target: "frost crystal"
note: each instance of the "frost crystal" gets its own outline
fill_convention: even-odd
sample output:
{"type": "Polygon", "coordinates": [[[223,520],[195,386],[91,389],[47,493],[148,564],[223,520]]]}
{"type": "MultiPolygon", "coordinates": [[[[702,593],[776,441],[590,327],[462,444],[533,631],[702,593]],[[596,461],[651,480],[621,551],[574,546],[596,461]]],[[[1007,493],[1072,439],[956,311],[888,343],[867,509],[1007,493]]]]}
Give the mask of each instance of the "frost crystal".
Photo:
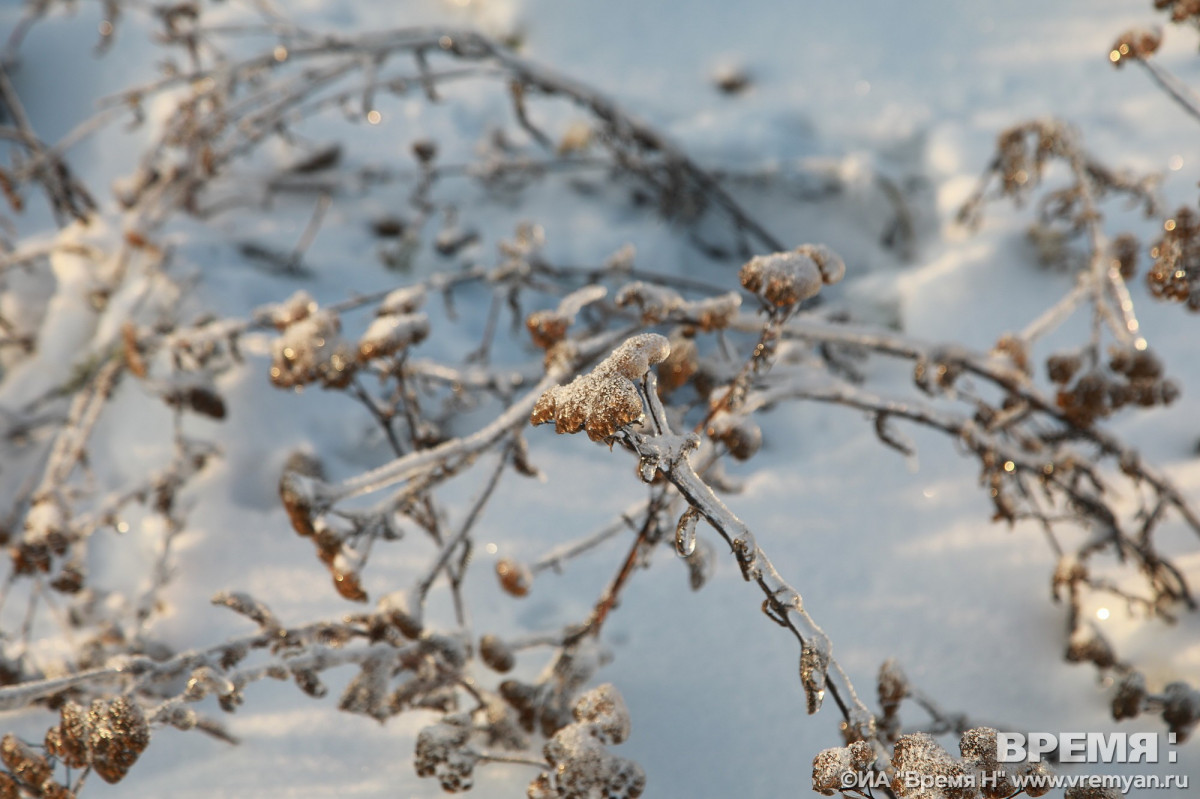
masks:
{"type": "Polygon", "coordinates": [[[574,433],[584,428],[592,441],[600,441],[612,435],[623,426],[639,421],[643,415],[641,398],[634,382],[643,376],[651,365],[663,361],[671,351],[667,338],[657,334],[647,333],[630,338],[588,374],[578,376],[568,385],[551,388],[538,399],[531,415],[531,423],[535,425],[554,420],[557,433],[574,433]]]}
{"type": "Polygon", "coordinates": [[[791,251],[754,257],[743,266],[740,272],[740,278],[744,287],[777,307],[791,306],[815,296],[823,284],[832,284],[841,280],[845,271],[845,264],[838,255],[823,245],[803,245],[791,251]]]}

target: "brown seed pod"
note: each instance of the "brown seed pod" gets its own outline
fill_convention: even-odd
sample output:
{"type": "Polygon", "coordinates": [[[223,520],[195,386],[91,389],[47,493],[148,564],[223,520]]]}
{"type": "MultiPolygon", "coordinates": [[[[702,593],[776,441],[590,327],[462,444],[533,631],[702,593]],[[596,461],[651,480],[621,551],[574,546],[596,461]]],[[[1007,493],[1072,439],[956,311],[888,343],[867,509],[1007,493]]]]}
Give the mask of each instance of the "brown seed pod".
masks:
{"type": "Polygon", "coordinates": [[[529,592],[533,577],[529,569],[524,565],[508,558],[504,558],[496,563],[496,572],[503,590],[514,597],[525,597],[529,592]]]}
{"type": "Polygon", "coordinates": [[[488,666],[499,673],[506,673],[512,669],[515,664],[515,658],[511,648],[502,640],[493,634],[486,634],[480,638],[479,651],[481,660],[488,666]]]}

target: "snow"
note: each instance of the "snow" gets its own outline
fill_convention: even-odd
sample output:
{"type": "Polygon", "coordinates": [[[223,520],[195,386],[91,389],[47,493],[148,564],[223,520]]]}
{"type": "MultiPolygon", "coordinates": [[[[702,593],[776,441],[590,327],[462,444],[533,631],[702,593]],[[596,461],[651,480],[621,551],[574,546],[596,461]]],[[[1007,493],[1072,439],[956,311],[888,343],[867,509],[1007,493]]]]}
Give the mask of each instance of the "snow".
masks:
{"type": "MultiPolygon", "coordinates": [[[[595,86],[673,138],[790,246],[821,241],[845,260],[845,280],[823,294],[912,337],[988,350],[1003,333],[1022,329],[1073,284],[1071,275],[1040,268],[1025,234],[1031,211],[992,205],[979,233],[967,234],[952,219],[990,159],[999,130],[1030,117],[1059,116],[1078,129],[1090,153],[1120,166],[1163,173],[1164,208],[1193,202],[1200,145],[1194,123],[1136,68],[1112,69],[1106,51],[1124,29],[1159,21],[1149,3],[1118,0],[1013,1],[993,9],[969,3],[563,2],[556,0],[296,0],[278,5],[307,26],[350,33],[411,25],[473,25],[492,35],[520,34],[522,54],[595,86]],[[720,93],[712,79],[733,69],[748,81],[739,93],[720,93]],[[895,247],[880,243],[902,217],[908,230],[895,247]],[[897,206],[887,186],[903,187],[907,205],[897,206]]],[[[411,345],[413,361],[467,353],[485,330],[491,291],[467,285],[456,298],[462,326],[447,328],[437,286],[416,282],[474,259],[500,276],[546,261],[594,266],[611,253],[625,265],[736,288],[737,274],[700,256],[680,229],[628,204],[620,190],[596,180],[582,197],[560,183],[533,186],[515,203],[464,184],[452,188],[460,218],[436,219],[406,269],[389,269],[368,223],[407,206],[407,189],[343,187],[294,276],[254,267],[236,253],[249,240],[288,254],[313,218],[312,198],[294,195],[275,206],[171,227],[173,254],[195,274],[195,291],[180,299],[184,312],[263,321],[283,332],[241,337],[247,364],[215,378],[230,413],[224,422],[188,419],[188,432],[220,442],[221,456],[190,492],[186,530],[172,542],[168,610],[152,632],[180,650],[247,634],[247,620],[209,603],[220,592],[246,592],[288,625],[348,613],[308,543],[293,535],[278,497],[278,478],[295,450],[319,454],[332,484],[358,489],[391,456],[365,412],[314,386],[300,396],[270,386],[268,357],[275,355],[281,386],[342,378],[332,361],[361,353],[411,345]],[[381,291],[387,295],[374,320],[340,320],[328,306],[381,291]]],[[[917,451],[909,461],[879,444],[871,424],[855,411],[805,402],[757,416],[760,452],[730,469],[746,490],[726,498],[830,637],[834,653],[870,706],[880,664],[895,657],[913,684],[947,708],[999,729],[1161,731],[1153,717],[1113,723],[1107,706],[1113,689],[1090,665],[1065,663],[1065,610],[1049,600],[1057,559],[1034,524],[997,525],[975,464],[941,434],[903,427],[917,451]]],[[[807,716],[795,642],[770,623],[721,542],[694,519],[680,522],[680,563],[663,547],[627,587],[603,634],[613,660],[587,664],[623,695],[632,729],[612,760],[586,725],[567,727],[560,744],[585,749],[606,767],[645,777],[647,795],[803,795],[811,788],[812,756],[841,742],[835,707],[807,716]],[[707,551],[716,571],[694,592],[688,569],[707,551]]],[[[245,705],[226,717],[211,698],[198,705],[241,739],[236,747],[192,731],[158,730],[127,777],[115,788],[90,780],[85,796],[441,796],[438,780],[417,778],[413,753],[421,739],[433,773],[455,782],[473,767],[474,797],[523,795],[530,768],[474,762],[452,721],[419,710],[379,722],[266,680],[247,687],[245,705]]],[[[625,512],[645,496],[626,455],[543,427],[526,431],[529,455],[544,481],[505,477],[501,500],[488,509],[465,590],[474,630],[511,641],[583,619],[624,555],[625,537],[600,544],[594,554],[530,576],[524,599],[504,595],[493,568],[507,557],[515,568],[625,512]]],[[[87,248],[109,247],[122,231],[119,206],[107,198],[105,221],[55,232],[45,210],[32,209],[21,230],[47,249],[48,267],[6,275],[0,310],[22,330],[40,329],[38,351],[23,361],[5,353],[0,408],[19,408],[70,380],[77,365],[120,339],[120,321],[141,307],[149,278],[136,274],[99,310],[87,248]]],[[[106,58],[91,55],[98,14],[87,6],[36,26],[23,46],[17,85],[37,129],[51,140],[69,132],[101,97],[147,79],[158,56],[131,14],[106,58]]],[[[1190,497],[1200,497],[1196,320],[1176,306],[1159,306],[1137,280],[1131,286],[1145,336],[1184,391],[1175,405],[1119,415],[1110,426],[1168,471],[1190,497]]],[[[347,135],[347,161],[411,168],[410,144],[433,139],[446,163],[467,161],[479,130],[509,113],[506,98],[465,90],[458,104],[380,97],[380,125],[314,124],[315,143],[347,135]]],[[[121,386],[93,444],[115,466],[92,479],[112,492],[169,460],[170,420],[141,387],[121,386]]],[[[1112,606],[1093,622],[1155,687],[1176,678],[1200,685],[1200,620],[1187,613],[1171,628],[1112,606]]],[[[115,126],[75,147],[70,163],[97,190],[133,173],[150,132],[115,126]]],[[[127,532],[97,531],[91,579],[122,587],[157,557],[164,530],[134,523],[127,532]]],[[[362,579],[371,596],[385,596],[424,572],[437,549],[418,536],[377,544],[362,579]]],[[[599,372],[628,422],[642,413],[633,380],[671,349],[658,335],[632,347],[635,364],[599,372]]],[[[1194,31],[1169,27],[1161,59],[1190,85],[1200,84],[1194,31]]],[[[252,196],[296,151],[276,149],[243,168],[241,191],[252,196]]],[[[1200,775],[1200,747],[1195,740],[1175,748],[1177,764],[1105,770],[1200,775]]],[[[1195,585],[1200,583],[1195,537],[1176,525],[1165,543],[1195,585]]],[[[911,369],[869,361],[870,386],[908,386],[911,369]]],[[[457,525],[481,485],[478,476],[445,491],[457,525]]],[[[566,324],[578,324],[601,295],[586,290],[557,307],[566,324]]],[[[639,294],[638,306],[668,313],[700,313],[680,297],[639,294]]],[[[578,148],[580,111],[538,108],[578,148]]],[[[1038,346],[1035,360],[1087,334],[1077,319],[1038,346]]],[[[1110,228],[1151,236],[1153,223],[1114,207],[1110,228]]],[[[49,716],[34,712],[5,719],[39,741],[49,716]]],[[[518,650],[516,675],[533,679],[543,660],[518,650]]],[[[35,463],[0,472],[6,498],[35,463]]],[[[56,506],[44,500],[25,523],[51,527],[56,506]]],[[[493,417],[480,408],[455,422],[471,434],[493,417]]],[[[355,677],[345,668],[321,675],[338,692],[355,677]]],[[[531,403],[529,376],[516,371],[511,389],[531,403]]],[[[450,619],[451,610],[432,598],[427,617],[450,619]]],[[[18,17],[16,5],[0,10],[0,33],[18,17]]],[[[232,332],[219,321],[210,325],[213,343],[232,332]]],[[[153,121],[169,113],[165,100],[148,110],[153,121]]],[[[528,353],[497,351],[502,366],[528,353]]],[[[550,394],[574,402],[569,385],[550,394]]]]}

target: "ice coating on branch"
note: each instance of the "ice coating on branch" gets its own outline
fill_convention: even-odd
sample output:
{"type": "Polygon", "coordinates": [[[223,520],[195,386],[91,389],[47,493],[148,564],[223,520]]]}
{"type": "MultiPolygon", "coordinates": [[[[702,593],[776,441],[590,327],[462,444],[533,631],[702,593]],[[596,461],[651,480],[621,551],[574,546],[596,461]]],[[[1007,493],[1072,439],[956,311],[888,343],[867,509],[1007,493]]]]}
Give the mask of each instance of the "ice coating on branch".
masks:
{"type": "Polygon", "coordinates": [[[681,516],[678,522],[676,532],[676,546],[678,554],[683,557],[690,557],[696,549],[696,527],[700,513],[693,507],[689,507],[681,516]]]}
{"type": "Polygon", "coordinates": [[[568,329],[582,308],[605,297],[608,291],[604,286],[590,285],[579,289],[563,298],[556,309],[535,311],[526,318],[526,325],[535,344],[544,349],[549,349],[564,338],[568,329]]]}
{"type": "Polygon", "coordinates": [[[634,381],[639,380],[653,364],[663,361],[670,352],[669,342],[664,336],[648,333],[635,336],[627,340],[588,374],[577,376],[570,384],[549,389],[536,402],[529,421],[535,425],[555,420],[557,433],[573,433],[584,429],[592,441],[600,441],[612,435],[622,426],[639,421],[643,415],[642,401],[634,381]]]}
{"type": "Polygon", "coordinates": [[[800,673],[807,700],[807,710],[810,715],[818,711],[824,699],[830,655],[826,642],[806,640],[802,646],[800,665],[800,673]]]}
{"type": "Polygon", "coordinates": [[[803,245],[791,251],[762,256],[756,256],[741,267],[740,278],[745,288],[777,307],[791,306],[815,296],[824,284],[832,284],[841,280],[845,271],[844,261],[825,245],[803,245]]]}

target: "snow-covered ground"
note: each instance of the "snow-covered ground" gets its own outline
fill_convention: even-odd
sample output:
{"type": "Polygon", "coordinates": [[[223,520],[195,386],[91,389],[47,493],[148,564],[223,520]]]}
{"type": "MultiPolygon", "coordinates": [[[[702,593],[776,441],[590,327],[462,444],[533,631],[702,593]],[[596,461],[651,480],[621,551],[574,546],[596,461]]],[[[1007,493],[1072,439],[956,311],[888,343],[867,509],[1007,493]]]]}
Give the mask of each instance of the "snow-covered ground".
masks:
{"type": "MultiPolygon", "coordinates": [[[[987,348],[1003,333],[1023,327],[1072,285],[1070,275],[1038,268],[1025,235],[1031,212],[996,204],[978,234],[961,230],[952,219],[991,157],[998,131],[1026,118],[1054,115],[1078,127],[1088,149],[1109,164],[1162,173],[1165,207],[1194,202],[1200,155],[1196,124],[1135,68],[1112,69],[1106,53],[1123,29],[1158,22],[1149,2],[1135,0],[980,3],[827,3],[508,0],[299,0],[279,5],[303,24],[345,32],[427,24],[474,25],[493,35],[521,34],[524,55],[591,84],[666,133],[707,168],[736,175],[770,173],[770,184],[730,181],[737,196],[786,242],[824,241],[845,255],[849,274],[838,299],[917,338],[987,348]],[[874,182],[879,173],[908,188],[918,234],[911,260],[879,245],[879,227],[890,206],[874,182]],[[789,194],[787,180],[834,174],[846,190],[820,200],[789,194]],[[713,88],[713,75],[742,69],[752,83],[729,97],[713,88]]],[[[765,416],[766,447],[743,468],[745,492],[726,498],[804,599],[866,700],[881,662],[894,657],[925,694],[979,722],[1030,730],[1161,731],[1154,717],[1115,725],[1094,667],[1064,662],[1065,609],[1049,600],[1055,560],[1036,525],[996,525],[975,464],[938,433],[912,432],[920,454],[910,461],[881,445],[861,413],[832,406],[792,403],[765,416]]],[[[758,594],[718,545],[717,576],[699,593],[665,548],[629,585],[604,635],[614,657],[597,678],[620,687],[633,717],[633,736],[617,750],[646,768],[649,796],[793,796],[809,792],[812,755],[841,742],[833,707],[807,717],[794,642],[762,616],[758,594]]],[[[248,367],[221,378],[230,418],[194,427],[224,450],[196,488],[156,636],[181,649],[247,632],[245,621],[207,603],[218,590],[245,590],[292,624],[347,612],[308,545],[293,534],[278,500],[277,481],[287,455],[298,447],[321,453],[339,478],[378,464],[388,457],[364,414],[315,389],[300,397],[272,388],[265,376],[266,338],[247,338],[248,367]]],[[[263,681],[248,688],[246,705],[225,721],[243,742],[235,748],[196,733],[163,730],[122,784],[88,783],[89,796],[435,796],[441,789],[412,772],[413,737],[429,718],[411,712],[380,723],[337,711],[335,698],[309,699],[289,683],[263,681]]],[[[538,578],[530,597],[514,601],[500,592],[491,569],[497,557],[535,558],[555,543],[599,527],[645,495],[627,455],[537,428],[528,437],[546,482],[509,480],[476,534],[482,550],[465,588],[476,632],[542,631],[582,618],[619,563],[624,543],[538,578]]],[[[199,278],[188,306],[238,318],[301,287],[323,304],[405,282],[379,265],[361,213],[383,213],[403,196],[391,191],[331,209],[304,259],[312,274],[299,280],[248,269],[232,255],[238,241],[295,242],[312,206],[281,207],[268,228],[262,215],[183,223],[173,231],[176,258],[199,278]]],[[[515,208],[467,194],[463,210],[482,235],[476,256],[485,264],[519,219],[535,219],[545,228],[550,261],[593,264],[632,241],[642,266],[736,287],[736,275],[697,255],[677,229],[598,201],[570,201],[555,187],[532,189],[515,208]]],[[[76,17],[43,21],[23,44],[17,84],[37,130],[52,141],[83,118],[93,99],[149,78],[156,54],[132,18],[107,57],[90,55],[98,10],[85,3],[76,17]]],[[[1200,500],[1200,355],[1196,317],[1151,302],[1140,280],[1131,283],[1145,334],[1184,390],[1171,407],[1127,414],[1110,424],[1200,500]]],[[[508,113],[504,97],[474,98],[460,109],[388,100],[380,126],[342,126],[348,150],[365,162],[405,158],[410,142],[429,136],[467,148],[489,114],[508,113]]],[[[1130,621],[1116,610],[1102,624],[1120,652],[1156,680],[1200,682],[1200,621],[1191,613],[1174,626],[1130,621]]],[[[137,385],[123,385],[93,445],[135,475],[163,456],[170,417],[149,415],[137,385]]],[[[130,170],[148,134],[116,128],[78,145],[70,160],[83,180],[101,189],[130,170]]],[[[373,596],[410,581],[434,553],[424,542],[410,539],[375,551],[366,578],[373,596]]],[[[146,529],[131,541],[110,541],[94,571],[116,583],[150,563],[160,531],[146,529]]],[[[48,356],[6,376],[0,399],[15,403],[61,381],[48,356]]],[[[1170,28],[1161,59],[1187,82],[1200,85],[1195,32],[1170,28]]],[[[523,796],[529,768],[493,765],[479,770],[475,796],[523,796]]],[[[51,306],[65,321],[53,353],[83,348],[96,333],[86,309],[51,306]]],[[[1126,766],[1125,773],[1183,774],[1200,784],[1200,745],[1191,740],[1170,766],[1126,766]]],[[[1200,550],[1176,529],[1180,565],[1200,584],[1200,550]]],[[[908,384],[910,371],[872,364],[867,376],[882,388],[908,384]]],[[[1155,225],[1117,208],[1111,228],[1150,236],[1155,225]]],[[[472,331],[481,330],[488,297],[481,292],[461,300],[472,331]]],[[[430,354],[463,353],[470,338],[425,344],[430,354]]],[[[479,474],[445,495],[465,503],[480,486],[479,474]]],[[[446,262],[421,254],[412,270],[425,275],[446,262]]],[[[46,715],[12,719],[39,737],[46,715]]],[[[127,474],[99,474],[102,487],[118,489],[127,474]]],[[[72,264],[55,264],[58,280],[69,285],[72,264]]],[[[0,35],[19,14],[0,9],[0,35]]]]}

